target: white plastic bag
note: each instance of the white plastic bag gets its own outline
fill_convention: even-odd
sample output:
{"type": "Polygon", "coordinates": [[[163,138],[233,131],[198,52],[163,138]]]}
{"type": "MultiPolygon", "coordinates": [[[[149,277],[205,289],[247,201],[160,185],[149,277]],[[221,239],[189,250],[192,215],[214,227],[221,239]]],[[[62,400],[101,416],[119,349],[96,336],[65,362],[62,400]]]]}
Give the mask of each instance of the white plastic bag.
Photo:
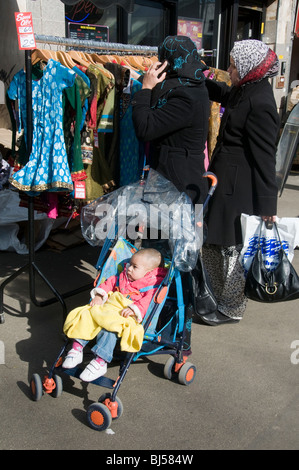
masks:
{"type": "MultiPolygon", "coordinates": [[[[257,249],[260,232],[261,217],[255,216],[250,216],[246,214],[241,214],[241,224],[243,240],[243,247],[240,255],[239,260],[245,271],[247,273],[257,249]]],[[[278,218],[277,216],[276,221],[279,232],[281,242],[290,262],[292,261],[295,247],[299,245],[299,218],[278,218]]],[[[274,269],[278,263],[278,253],[280,248],[280,244],[276,232],[274,228],[270,230],[266,229],[265,224],[263,224],[261,234],[260,245],[261,243],[263,257],[266,268],[270,270],[274,269]]]]}
{"type": "MultiPolygon", "coordinates": [[[[28,254],[29,250],[25,240],[20,240],[18,236],[19,234],[19,226],[17,222],[26,221],[28,220],[28,209],[19,205],[20,202],[19,193],[9,189],[0,190],[0,251],[15,251],[19,254],[28,254]]],[[[45,243],[54,224],[54,220],[47,217],[46,213],[40,213],[34,210],[34,219],[39,221],[39,230],[38,235],[35,239],[35,250],[37,250],[45,243]]]]}
{"type": "MultiPolygon", "coordinates": [[[[10,223],[8,224],[0,225],[0,251],[14,251],[20,254],[29,254],[29,249],[24,239],[20,240],[18,236],[20,227],[17,223],[10,223]]],[[[45,242],[48,238],[49,234],[52,229],[54,221],[53,219],[45,219],[39,220],[38,231],[38,235],[35,239],[35,244],[34,248],[36,252],[45,242]]]]}

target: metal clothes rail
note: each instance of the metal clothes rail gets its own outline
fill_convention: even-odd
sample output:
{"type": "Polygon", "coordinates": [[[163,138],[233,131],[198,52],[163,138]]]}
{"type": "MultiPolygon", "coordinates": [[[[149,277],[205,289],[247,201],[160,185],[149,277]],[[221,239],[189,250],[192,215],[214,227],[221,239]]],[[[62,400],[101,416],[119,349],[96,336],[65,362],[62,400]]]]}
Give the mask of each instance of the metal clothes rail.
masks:
{"type": "Polygon", "coordinates": [[[87,50],[89,49],[101,51],[107,53],[107,51],[113,52],[124,53],[133,53],[137,55],[152,54],[158,54],[158,48],[156,47],[137,45],[124,44],[116,43],[112,43],[100,41],[84,40],[80,40],[69,38],[53,36],[39,35],[35,35],[35,39],[37,43],[42,43],[48,45],[66,46],[70,48],[83,49],[87,50]]]}
{"type": "MultiPolygon", "coordinates": [[[[64,299],[84,291],[91,287],[92,283],[86,286],[82,286],[65,294],[61,294],[53,287],[51,283],[41,271],[35,263],[35,239],[34,216],[34,196],[30,196],[28,203],[28,211],[29,239],[28,248],[29,254],[28,263],[26,264],[2,282],[0,286],[0,324],[4,323],[3,298],[4,288],[13,280],[25,271],[29,271],[29,291],[31,301],[37,306],[42,307],[53,303],[59,301],[62,307],[64,319],[66,316],[67,311],[64,299]],[[35,274],[37,273],[50,289],[55,296],[51,298],[43,301],[36,300],[35,285],[35,274]]],[[[99,51],[110,51],[122,53],[133,53],[137,55],[152,54],[157,54],[157,48],[146,46],[128,45],[113,43],[99,42],[88,40],[75,40],[67,38],[39,35],[35,35],[36,43],[52,44],[71,47],[77,49],[93,49],[99,51]]],[[[32,62],[31,60],[32,50],[25,50],[26,89],[27,115],[27,139],[29,156],[31,152],[32,142],[33,124],[32,120],[33,116],[32,111],[32,62]]]]}

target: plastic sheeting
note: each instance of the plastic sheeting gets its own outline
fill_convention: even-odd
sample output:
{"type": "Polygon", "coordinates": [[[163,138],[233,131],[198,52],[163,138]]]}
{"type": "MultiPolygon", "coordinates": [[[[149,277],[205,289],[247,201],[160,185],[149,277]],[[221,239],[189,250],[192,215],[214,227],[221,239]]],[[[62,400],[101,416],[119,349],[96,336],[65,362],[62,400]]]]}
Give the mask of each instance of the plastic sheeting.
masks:
{"type": "Polygon", "coordinates": [[[288,176],[295,156],[299,140],[299,102],[292,110],[286,122],[281,136],[277,147],[276,160],[276,179],[280,195],[281,197],[288,176]]]}
{"type": "Polygon", "coordinates": [[[173,184],[151,168],[146,179],[120,188],[113,192],[97,199],[82,209],[81,214],[81,227],[83,236],[87,242],[93,246],[102,246],[107,238],[113,240],[120,236],[135,241],[141,233],[141,238],[160,239],[168,240],[168,242],[175,265],[181,271],[190,271],[195,267],[199,250],[202,244],[202,221],[201,206],[194,207],[189,197],[184,193],[180,193],[173,184]]]}

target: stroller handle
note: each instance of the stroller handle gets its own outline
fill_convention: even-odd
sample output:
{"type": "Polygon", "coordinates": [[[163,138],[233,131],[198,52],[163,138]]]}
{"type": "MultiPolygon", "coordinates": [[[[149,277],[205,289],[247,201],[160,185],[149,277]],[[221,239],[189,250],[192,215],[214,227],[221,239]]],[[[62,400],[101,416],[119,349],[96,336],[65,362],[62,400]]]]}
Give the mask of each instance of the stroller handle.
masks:
{"type": "Polygon", "coordinates": [[[211,172],[208,171],[203,174],[203,177],[209,178],[211,181],[211,186],[208,193],[209,197],[212,196],[217,186],[218,182],[218,180],[215,174],[211,172]]]}
{"type": "Polygon", "coordinates": [[[211,185],[212,187],[216,187],[218,183],[218,180],[215,174],[209,171],[208,171],[203,174],[203,177],[207,177],[207,178],[211,179],[211,185]]]}

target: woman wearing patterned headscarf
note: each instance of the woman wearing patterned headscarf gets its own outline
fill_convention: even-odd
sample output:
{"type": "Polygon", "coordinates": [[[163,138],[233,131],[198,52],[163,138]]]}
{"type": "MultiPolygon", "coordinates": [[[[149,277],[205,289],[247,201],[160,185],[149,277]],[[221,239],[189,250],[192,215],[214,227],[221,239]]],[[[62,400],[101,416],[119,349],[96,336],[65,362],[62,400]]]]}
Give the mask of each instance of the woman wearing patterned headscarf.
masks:
{"type": "Polygon", "coordinates": [[[151,143],[149,159],[150,165],[174,184],[178,190],[186,192],[194,203],[201,203],[205,199],[208,188],[206,179],[201,177],[204,172],[204,150],[208,132],[209,106],[209,100],[203,72],[207,67],[200,59],[195,45],[190,38],[183,36],[168,36],[159,47],[158,52],[159,61],[154,64],[144,76],[142,89],[134,95],[133,106],[133,120],[137,137],[143,141],[151,143]]]}
{"type": "Polygon", "coordinates": [[[271,85],[268,80],[278,73],[278,57],[264,42],[256,40],[244,40],[235,43],[230,55],[230,65],[228,70],[233,87],[210,80],[206,81],[210,99],[221,103],[225,108],[220,127],[216,145],[213,153],[209,169],[218,176],[218,186],[209,205],[206,221],[208,228],[207,242],[203,247],[203,257],[218,303],[218,311],[201,317],[206,324],[215,325],[237,322],[242,318],[246,308],[247,299],[244,295],[245,278],[243,270],[238,260],[242,245],[242,237],[240,219],[241,213],[260,216],[266,221],[274,222],[277,208],[277,194],[275,164],[276,145],[279,128],[279,119],[271,85]]]}

